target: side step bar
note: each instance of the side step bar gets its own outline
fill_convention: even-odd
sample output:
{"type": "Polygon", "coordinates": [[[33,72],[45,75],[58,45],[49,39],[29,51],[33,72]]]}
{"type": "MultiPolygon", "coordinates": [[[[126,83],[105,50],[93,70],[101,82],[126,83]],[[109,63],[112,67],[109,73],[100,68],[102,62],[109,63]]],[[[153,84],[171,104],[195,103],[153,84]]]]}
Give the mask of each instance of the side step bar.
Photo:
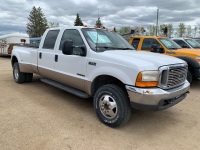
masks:
{"type": "Polygon", "coordinates": [[[61,83],[45,78],[43,78],[41,79],[40,80],[45,83],[53,86],[63,90],[70,93],[75,95],[81,98],[88,98],[90,97],[87,93],[77,89],[71,87],[61,83]]]}

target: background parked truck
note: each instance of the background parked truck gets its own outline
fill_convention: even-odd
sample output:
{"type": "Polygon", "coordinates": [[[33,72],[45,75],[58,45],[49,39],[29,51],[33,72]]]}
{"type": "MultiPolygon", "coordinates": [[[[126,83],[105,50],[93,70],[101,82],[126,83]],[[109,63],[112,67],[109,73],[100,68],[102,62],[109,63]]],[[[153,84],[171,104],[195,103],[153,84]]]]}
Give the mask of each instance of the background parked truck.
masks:
{"type": "Polygon", "coordinates": [[[159,53],[167,55],[176,57],[181,59],[187,62],[188,64],[188,68],[187,79],[191,84],[193,80],[193,79],[197,79],[200,78],[200,50],[192,49],[184,49],[180,47],[180,46],[170,39],[165,37],[149,36],[134,36],[129,39],[129,43],[133,46],[138,50],[156,52],[154,53],[159,53]]]}
{"type": "Polygon", "coordinates": [[[60,27],[58,28],[47,29],[42,37],[39,48],[27,47],[23,47],[15,46],[12,54],[11,61],[13,69],[13,77],[16,83],[20,83],[31,82],[34,73],[38,74],[42,76],[41,81],[76,95],[83,98],[93,97],[93,104],[97,115],[101,122],[111,127],[116,127],[127,122],[131,114],[131,106],[136,109],[147,110],[160,110],[168,108],[183,100],[186,96],[190,85],[186,80],[187,72],[187,66],[186,62],[176,58],[158,54],[141,52],[136,51],[130,44],[119,35],[117,33],[94,28],[78,27],[60,27]]]}
{"type": "Polygon", "coordinates": [[[195,40],[191,38],[170,38],[180,46],[183,48],[196,49],[200,50],[200,44],[195,40]]]}

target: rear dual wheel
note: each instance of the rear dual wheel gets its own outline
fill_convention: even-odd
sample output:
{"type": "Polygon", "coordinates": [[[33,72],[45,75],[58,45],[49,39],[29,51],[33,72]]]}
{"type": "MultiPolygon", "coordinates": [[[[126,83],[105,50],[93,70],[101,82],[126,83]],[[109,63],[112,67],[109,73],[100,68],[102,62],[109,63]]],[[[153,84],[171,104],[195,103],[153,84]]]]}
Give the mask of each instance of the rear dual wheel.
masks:
{"type": "Polygon", "coordinates": [[[15,81],[15,82],[21,84],[19,83],[31,82],[33,77],[33,73],[26,73],[20,72],[19,65],[17,62],[15,64],[14,62],[13,69],[13,77],[15,81]]]}

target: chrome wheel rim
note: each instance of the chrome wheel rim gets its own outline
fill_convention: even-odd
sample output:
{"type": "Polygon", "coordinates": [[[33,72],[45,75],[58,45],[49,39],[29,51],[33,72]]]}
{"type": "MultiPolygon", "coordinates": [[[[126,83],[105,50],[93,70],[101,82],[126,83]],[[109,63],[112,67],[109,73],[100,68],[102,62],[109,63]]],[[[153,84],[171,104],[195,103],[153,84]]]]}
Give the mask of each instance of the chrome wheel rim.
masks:
{"type": "Polygon", "coordinates": [[[115,100],[112,96],[108,95],[104,95],[100,98],[99,105],[101,113],[106,117],[106,118],[111,119],[115,118],[117,114],[118,110],[116,101],[115,100]]]}
{"type": "Polygon", "coordinates": [[[15,67],[14,70],[14,78],[17,80],[19,77],[19,71],[17,67],[15,67]]]}

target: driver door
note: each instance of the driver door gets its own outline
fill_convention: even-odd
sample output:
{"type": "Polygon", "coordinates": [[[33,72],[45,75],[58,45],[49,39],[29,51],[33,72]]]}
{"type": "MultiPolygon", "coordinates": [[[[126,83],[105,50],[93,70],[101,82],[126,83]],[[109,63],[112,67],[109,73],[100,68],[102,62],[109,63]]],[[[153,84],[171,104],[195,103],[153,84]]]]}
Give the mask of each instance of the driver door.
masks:
{"type": "Polygon", "coordinates": [[[72,40],[74,46],[83,46],[84,44],[83,40],[78,30],[74,29],[66,29],[63,33],[59,47],[56,51],[57,58],[55,62],[56,79],[57,81],[65,84],[78,89],[83,90],[84,90],[84,87],[86,75],[86,70],[87,58],[84,56],[80,56],[81,50],[82,52],[81,48],[75,47],[77,48],[73,48],[73,53],[69,55],[66,55],[62,53],[62,47],[65,40],[72,40]]]}

